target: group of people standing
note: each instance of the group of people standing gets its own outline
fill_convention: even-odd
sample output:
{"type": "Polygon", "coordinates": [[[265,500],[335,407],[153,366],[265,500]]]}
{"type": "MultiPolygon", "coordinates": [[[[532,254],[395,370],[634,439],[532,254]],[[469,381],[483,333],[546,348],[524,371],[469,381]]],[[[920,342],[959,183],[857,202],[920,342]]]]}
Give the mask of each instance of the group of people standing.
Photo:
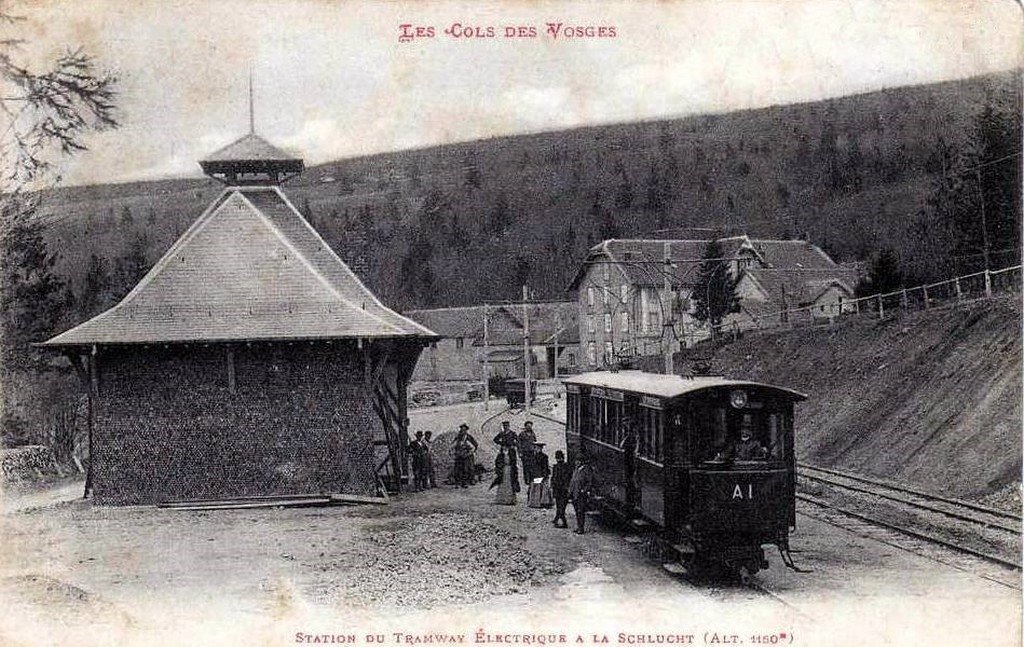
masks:
{"type": "Polygon", "coordinates": [[[565,454],[561,450],[555,451],[555,465],[550,465],[548,456],[543,451],[544,443],[538,442],[530,421],[526,422],[522,431],[518,434],[512,431],[508,421],[503,421],[501,430],[493,439],[500,449],[495,460],[496,477],[490,487],[497,488],[495,503],[513,506],[520,488],[518,477],[517,460],[521,463],[523,478],[528,488],[528,505],[532,507],[555,508],[553,523],[556,527],[567,528],[566,507],[572,500],[577,522],[576,533],[581,534],[585,531],[585,518],[590,503],[595,482],[593,470],[586,456],[581,455],[575,470],[566,461],[565,454]]]}
{"type": "MultiPolygon", "coordinates": [[[[567,529],[566,509],[569,502],[573,503],[577,523],[575,533],[584,533],[586,513],[590,507],[595,481],[594,471],[587,457],[581,453],[575,470],[568,464],[564,452],[555,451],[555,464],[551,465],[547,454],[543,450],[545,444],[538,441],[531,421],[526,421],[521,432],[517,433],[511,430],[508,420],[501,422],[501,429],[492,441],[499,447],[495,460],[495,478],[491,485],[492,489],[497,488],[495,503],[513,506],[521,489],[519,473],[527,487],[527,502],[530,507],[555,508],[554,526],[567,529]]],[[[417,431],[409,446],[413,475],[413,491],[421,491],[436,487],[432,431],[417,431]]],[[[464,488],[476,482],[475,454],[479,446],[477,441],[469,432],[469,425],[462,423],[450,447],[454,458],[452,476],[456,486],[464,488]]]]}
{"type": "MultiPolygon", "coordinates": [[[[412,491],[421,491],[437,487],[432,431],[416,431],[414,439],[409,443],[408,447],[413,477],[412,491]]],[[[451,451],[454,459],[452,478],[456,486],[466,488],[475,481],[474,456],[478,446],[477,441],[468,433],[469,425],[462,424],[452,443],[451,451]]]]}
{"type": "Polygon", "coordinates": [[[420,491],[436,487],[436,479],[434,467],[434,457],[432,443],[432,431],[416,431],[414,440],[409,443],[409,453],[411,457],[413,477],[413,491],[420,491]]]}

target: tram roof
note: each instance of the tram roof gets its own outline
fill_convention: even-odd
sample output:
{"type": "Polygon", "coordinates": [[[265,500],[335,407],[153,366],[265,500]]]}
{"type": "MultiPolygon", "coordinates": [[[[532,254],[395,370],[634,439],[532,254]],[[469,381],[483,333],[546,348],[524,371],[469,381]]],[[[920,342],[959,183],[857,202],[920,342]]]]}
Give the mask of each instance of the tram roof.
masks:
{"type": "Polygon", "coordinates": [[[699,391],[719,387],[754,387],[767,389],[787,395],[795,400],[801,401],[807,399],[806,395],[797,391],[783,387],[763,383],[706,376],[688,377],[651,373],[634,370],[625,370],[616,372],[602,371],[585,373],[565,378],[563,383],[592,387],[599,387],[669,399],[699,391]]]}

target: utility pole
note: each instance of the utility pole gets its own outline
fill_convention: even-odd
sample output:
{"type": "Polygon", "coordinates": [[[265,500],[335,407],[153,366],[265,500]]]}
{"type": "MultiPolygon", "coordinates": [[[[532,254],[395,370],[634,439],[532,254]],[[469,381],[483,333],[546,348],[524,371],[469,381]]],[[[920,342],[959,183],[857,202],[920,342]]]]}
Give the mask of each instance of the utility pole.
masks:
{"type": "Polygon", "coordinates": [[[555,316],[555,326],[556,328],[554,344],[553,378],[557,381],[558,377],[558,359],[559,339],[561,328],[560,313],[556,311],[555,316]]]}
{"type": "Polygon", "coordinates": [[[530,406],[531,392],[530,383],[531,381],[530,358],[529,320],[528,315],[528,288],[525,284],[523,287],[523,303],[524,355],[524,410],[527,417],[530,415],[530,406]]]}
{"type": "Polygon", "coordinates": [[[671,339],[671,332],[674,327],[671,285],[671,267],[670,242],[665,242],[663,246],[664,268],[663,284],[664,294],[663,302],[665,313],[662,338],[665,368],[665,374],[670,375],[674,373],[674,366],[671,339]]]}
{"type": "Polygon", "coordinates": [[[489,386],[489,344],[488,321],[488,306],[486,301],[483,306],[483,327],[484,343],[483,372],[484,389],[485,411],[489,411],[489,401],[490,397],[489,386]]]}
{"type": "Polygon", "coordinates": [[[986,271],[990,269],[989,254],[989,244],[987,228],[985,204],[980,167],[975,169],[978,187],[981,211],[981,220],[983,239],[983,247],[984,265],[986,271]]]}

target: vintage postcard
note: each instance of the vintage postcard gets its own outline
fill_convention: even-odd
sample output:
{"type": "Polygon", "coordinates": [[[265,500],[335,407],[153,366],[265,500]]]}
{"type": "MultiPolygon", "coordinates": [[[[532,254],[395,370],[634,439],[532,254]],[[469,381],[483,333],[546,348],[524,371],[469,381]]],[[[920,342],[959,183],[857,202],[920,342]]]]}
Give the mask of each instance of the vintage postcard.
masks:
{"type": "Polygon", "coordinates": [[[0,1],[0,387],[0,645],[353,645],[359,647],[646,647],[662,645],[1016,645],[1021,643],[1021,420],[1022,7],[1014,1],[771,0],[634,2],[273,0],[0,1]]]}

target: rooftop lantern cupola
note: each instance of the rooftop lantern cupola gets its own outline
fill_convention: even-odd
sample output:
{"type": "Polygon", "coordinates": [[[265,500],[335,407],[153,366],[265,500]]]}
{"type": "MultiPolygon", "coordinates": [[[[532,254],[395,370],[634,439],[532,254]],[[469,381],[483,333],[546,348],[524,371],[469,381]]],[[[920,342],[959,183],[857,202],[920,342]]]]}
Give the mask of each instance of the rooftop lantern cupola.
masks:
{"type": "Polygon", "coordinates": [[[302,172],[304,168],[303,160],[288,154],[272,145],[255,133],[251,78],[250,80],[249,105],[250,131],[247,135],[220,149],[199,162],[204,174],[220,181],[229,186],[252,185],[279,185],[302,172]]]}

